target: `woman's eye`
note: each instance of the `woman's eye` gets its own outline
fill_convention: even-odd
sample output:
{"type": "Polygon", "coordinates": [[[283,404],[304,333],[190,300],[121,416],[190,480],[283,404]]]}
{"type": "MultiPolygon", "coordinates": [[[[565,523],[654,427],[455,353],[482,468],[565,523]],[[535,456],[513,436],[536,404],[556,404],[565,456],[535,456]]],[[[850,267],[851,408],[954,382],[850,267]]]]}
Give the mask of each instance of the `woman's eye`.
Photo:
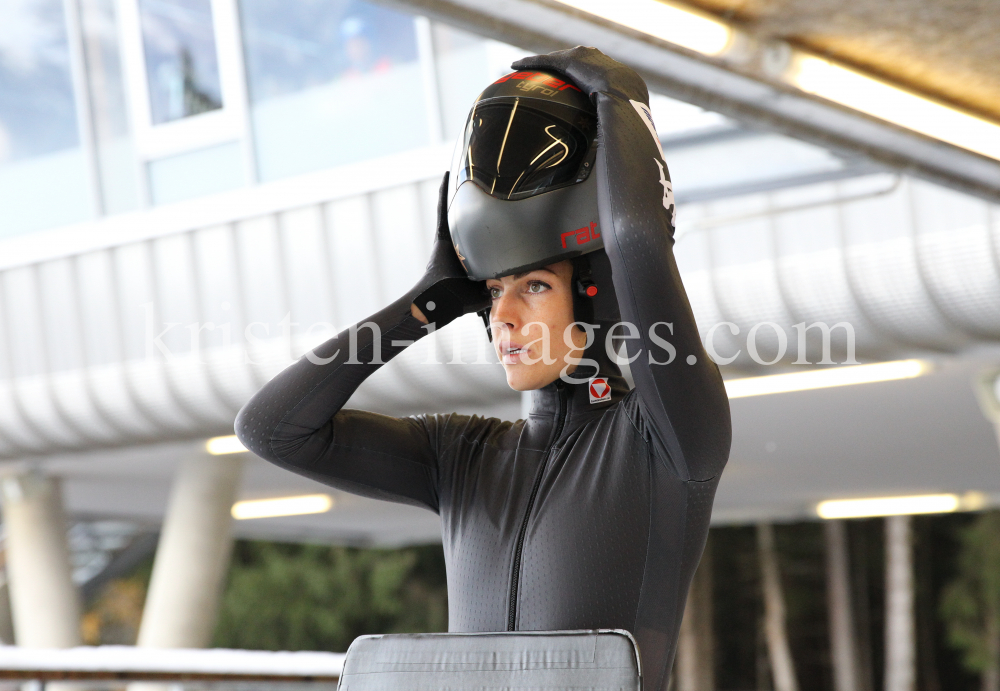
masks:
{"type": "Polygon", "coordinates": [[[498,299],[501,295],[502,291],[499,287],[489,287],[489,292],[491,299],[498,299]]]}
{"type": "Polygon", "coordinates": [[[549,288],[549,286],[543,282],[538,281],[534,281],[528,284],[528,292],[533,293],[539,293],[549,288]]]}

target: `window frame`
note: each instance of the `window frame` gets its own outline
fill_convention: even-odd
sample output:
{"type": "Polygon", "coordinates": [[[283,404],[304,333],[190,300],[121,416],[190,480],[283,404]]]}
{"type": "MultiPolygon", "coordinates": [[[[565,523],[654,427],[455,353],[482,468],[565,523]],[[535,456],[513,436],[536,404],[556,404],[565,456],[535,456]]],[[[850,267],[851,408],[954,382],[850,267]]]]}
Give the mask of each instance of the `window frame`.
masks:
{"type": "MultiPolygon", "coordinates": [[[[150,103],[150,95],[138,0],[116,0],[124,76],[136,155],[142,163],[226,143],[246,143],[249,137],[247,97],[244,74],[241,36],[237,0],[210,0],[219,72],[222,108],[159,124],[153,124],[150,103]]],[[[248,171],[253,167],[246,165],[248,171]]]]}

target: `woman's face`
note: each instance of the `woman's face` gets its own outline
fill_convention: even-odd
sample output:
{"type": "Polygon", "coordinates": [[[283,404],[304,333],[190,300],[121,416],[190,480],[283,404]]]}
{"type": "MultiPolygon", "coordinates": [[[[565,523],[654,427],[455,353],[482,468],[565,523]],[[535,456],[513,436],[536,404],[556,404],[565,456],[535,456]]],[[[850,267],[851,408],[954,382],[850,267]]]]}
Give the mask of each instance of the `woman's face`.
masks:
{"type": "Polygon", "coordinates": [[[529,272],[486,281],[492,300],[490,315],[493,344],[506,373],[509,386],[518,391],[539,389],[556,380],[565,367],[570,374],[581,358],[586,341],[586,333],[573,323],[572,262],[566,260],[529,272]]]}

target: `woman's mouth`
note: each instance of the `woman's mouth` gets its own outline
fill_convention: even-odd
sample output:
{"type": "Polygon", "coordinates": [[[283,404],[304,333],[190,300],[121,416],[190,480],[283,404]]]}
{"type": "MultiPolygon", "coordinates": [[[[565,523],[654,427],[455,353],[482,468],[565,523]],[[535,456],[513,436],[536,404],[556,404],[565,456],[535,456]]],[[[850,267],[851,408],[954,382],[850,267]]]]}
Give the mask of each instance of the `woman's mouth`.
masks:
{"type": "Polygon", "coordinates": [[[503,364],[516,364],[521,362],[522,357],[528,355],[529,350],[527,347],[514,343],[508,343],[501,346],[501,360],[503,364]]]}

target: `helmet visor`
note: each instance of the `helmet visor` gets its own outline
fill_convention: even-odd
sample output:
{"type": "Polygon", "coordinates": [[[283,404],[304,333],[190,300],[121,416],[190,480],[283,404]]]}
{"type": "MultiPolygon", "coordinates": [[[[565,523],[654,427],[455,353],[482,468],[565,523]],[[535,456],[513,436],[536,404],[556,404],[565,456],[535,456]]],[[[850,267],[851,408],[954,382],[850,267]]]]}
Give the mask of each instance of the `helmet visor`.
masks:
{"type": "Polygon", "coordinates": [[[596,119],[588,113],[562,105],[541,102],[536,99],[518,99],[479,104],[470,114],[453,167],[454,189],[470,179],[487,193],[498,199],[515,200],[533,196],[549,190],[580,182],[586,178],[593,164],[590,153],[596,129],[596,119]]]}

